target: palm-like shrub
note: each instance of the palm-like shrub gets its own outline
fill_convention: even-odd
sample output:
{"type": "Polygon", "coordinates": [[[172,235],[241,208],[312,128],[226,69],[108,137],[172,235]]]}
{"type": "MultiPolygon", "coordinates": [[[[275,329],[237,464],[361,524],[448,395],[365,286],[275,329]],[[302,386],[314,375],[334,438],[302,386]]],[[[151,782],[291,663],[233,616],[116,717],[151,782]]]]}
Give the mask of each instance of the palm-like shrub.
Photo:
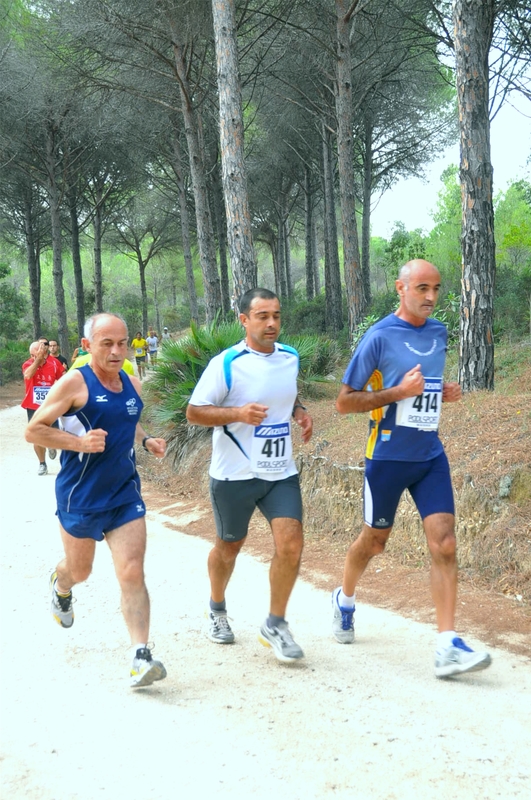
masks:
{"type": "MultiPolygon", "coordinates": [[[[211,358],[243,339],[243,329],[239,322],[216,322],[200,328],[192,324],[190,333],[175,341],[163,342],[156,367],[151,374],[151,380],[145,384],[145,392],[149,402],[149,417],[166,439],[168,444],[168,452],[176,462],[181,460],[205,439],[208,429],[188,425],[186,419],[186,409],[191,395],[201,375],[211,358]]],[[[300,359],[299,389],[308,394],[313,383],[324,380],[338,367],[342,352],[336,342],[314,335],[280,336],[281,341],[293,347],[298,351],[300,359]]]]}

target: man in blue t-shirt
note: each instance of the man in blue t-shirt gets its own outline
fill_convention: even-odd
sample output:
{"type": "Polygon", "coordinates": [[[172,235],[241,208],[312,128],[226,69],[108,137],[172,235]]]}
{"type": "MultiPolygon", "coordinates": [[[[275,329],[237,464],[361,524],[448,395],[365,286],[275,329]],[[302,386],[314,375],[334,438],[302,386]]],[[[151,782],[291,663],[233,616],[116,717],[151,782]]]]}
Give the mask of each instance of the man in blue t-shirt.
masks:
{"type": "Polygon", "coordinates": [[[125,323],[117,314],[95,314],[86,323],[82,345],[91,355],[91,363],[72,370],[52,388],[26,429],[26,441],[61,450],[61,469],[56,481],[57,512],[65,555],[51,576],[51,609],[54,620],[64,628],[70,628],[74,622],[72,586],[89,578],[94,560],[96,541],[106,540],[111,551],[122,597],[122,609],[133,646],[133,663],[130,674],[131,686],[135,688],[149,685],[167,675],[161,662],[153,659],[147,644],[149,637],[150,602],[144,579],[144,560],[146,545],[145,506],[140,493],[140,481],[136,468],[134,445],[135,441],[159,459],[165,455],[165,440],[147,436],[140,423],[142,405],[140,380],[122,370],[127,350],[128,335],[125,323]],[[52,427],[59,417],[63,426],[60,430],[52,427]]]}
{"type": "Polygon", "coordinates": [[[437,301],[441,279],[436,266],[420,259],[408,262],[401,270],[396,285],[400,301],[398,310],[372,326],[362,338],[345,373],[336,406],[341,414],[370,412],[370,424],[365,463],[364,498],[364,525],[361,533],[349,548],[345,561],[343,585],[332,592],[333,632],[338,642],[347,644],[354,641],[354,611],[355,587],[372,557],[382,552],[391,532],[397,507],[404,489],[408,489],[421,516],[432,560],[431,581],[439,632],[435,660],[435,673],[438,678],[486,668],[491,662],[490,654],[473,652],[454,631],[457,588],[457,574],[454,501],[448,461],[437,432],[442,402],[457,402],[461,397],[460,384],[443,382],[447,337],[446,326],[430,317],[437,301]]]}

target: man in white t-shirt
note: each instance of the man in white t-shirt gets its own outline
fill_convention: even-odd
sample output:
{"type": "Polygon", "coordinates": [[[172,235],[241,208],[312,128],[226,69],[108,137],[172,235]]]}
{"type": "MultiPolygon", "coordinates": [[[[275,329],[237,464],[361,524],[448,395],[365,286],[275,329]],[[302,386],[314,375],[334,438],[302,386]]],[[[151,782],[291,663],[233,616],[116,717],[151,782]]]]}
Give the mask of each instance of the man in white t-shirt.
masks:
{"type": "Polygon", "coordinates": [[[151,366],[155,366],[157,361],[158,343],[158,338],[156,333],[151,330],[146,340],[148,346],[149,360],[151,366]]]}
{"type": "Polygon", "coordinates": [[[311,417],[297,397],[298,354],[293,348],[276,342],[280,329],[280,304],[276,295],[266,289],[256,288],[245,293],[240,300],[240,320],[247,334],[242,342],[214,357],[206,368],[193,393],[187,411],[189,423],[214,427],[212,459],[210,469],[210,492],[217,530],[217,538],[208,560],[211,594],[209,614],[209,639],[220,644],[233,643],[234,636],[227,619],[225,592],[234,568],[237,556],[243,546],[253,512],[257,506],[270,523],[276,551],[270,569],[271,600],[269,616],[260,629],[260,642],[273,648],[277,660],[288,662],[303,658],[303,651],[293,639],[285,615],[288,601],[298,573],[303,544],[301,495],[297,469],[292,456],[291,419],[301,427],[303,441],[307,443],[311,438],[313,426],[311,417]]]}

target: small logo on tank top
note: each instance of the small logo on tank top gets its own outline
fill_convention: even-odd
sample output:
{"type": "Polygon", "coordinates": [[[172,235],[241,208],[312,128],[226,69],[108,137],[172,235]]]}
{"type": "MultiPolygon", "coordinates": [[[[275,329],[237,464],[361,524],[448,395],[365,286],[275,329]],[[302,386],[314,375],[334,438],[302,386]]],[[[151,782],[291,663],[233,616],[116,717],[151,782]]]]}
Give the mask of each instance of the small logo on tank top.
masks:
{"type": "Polygon", "coordinates": [[[126,405],[127,409],[129,415],[138,415],[139,411],[139,409],[136,405],[136,398],[130,398],[130,399],[126,401],[126,405]]]}
{"type": "Polygon", "coordinates": [[[108,402],[106,395],[96,395],[96,402],[108,402]]]}

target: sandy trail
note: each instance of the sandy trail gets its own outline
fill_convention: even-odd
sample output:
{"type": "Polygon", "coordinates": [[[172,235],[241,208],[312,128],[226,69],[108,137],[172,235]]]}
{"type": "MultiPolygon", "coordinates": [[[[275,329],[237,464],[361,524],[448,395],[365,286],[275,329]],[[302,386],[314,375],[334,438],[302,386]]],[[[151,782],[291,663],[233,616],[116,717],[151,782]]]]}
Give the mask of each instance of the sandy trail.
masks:
{"type": "Polygon", "coordinates": [[[329,594],[299,580],[289,607],[290,626],[307,654],[303,665],[283,666],[257,640],[257,631],[267,612],[268,581],[267,566],[242,553],[228,592],[229,613],[238,640],[233,646],[218,646],[206,639],[204,611],[208,597],[206,559],[210,543],[170,528],[164,513],[148,513],[149,540],[146,573],[152,601],[152,638],[169,674],[167,680],[137,693],[128,688],[129,644],[119,608],[119,595],[107,546],[99,545],[93,574],[87,583],[76,588],[75,625],[69,632],[56,625],[49,614],[48,578],[62,552],[54,512],[54,480],[59,463],[49,462],[50,475],[39,478],[33,448],[23,442],[25,414],[19,407],[0,412],[1,462],[1,590],[3,658],[0,699],[2,720],[2,797],[14,799],[76,800],[189,797],[307,799],[316,798],[435,798],[530,798],[531,790],[531,664],[498,648],[491,669],[455,680],[437,681],[433,676],[434,629],[383,610],[360,605],[357,614],[357,642],[343,647],[331,639],[329,594]]]}

